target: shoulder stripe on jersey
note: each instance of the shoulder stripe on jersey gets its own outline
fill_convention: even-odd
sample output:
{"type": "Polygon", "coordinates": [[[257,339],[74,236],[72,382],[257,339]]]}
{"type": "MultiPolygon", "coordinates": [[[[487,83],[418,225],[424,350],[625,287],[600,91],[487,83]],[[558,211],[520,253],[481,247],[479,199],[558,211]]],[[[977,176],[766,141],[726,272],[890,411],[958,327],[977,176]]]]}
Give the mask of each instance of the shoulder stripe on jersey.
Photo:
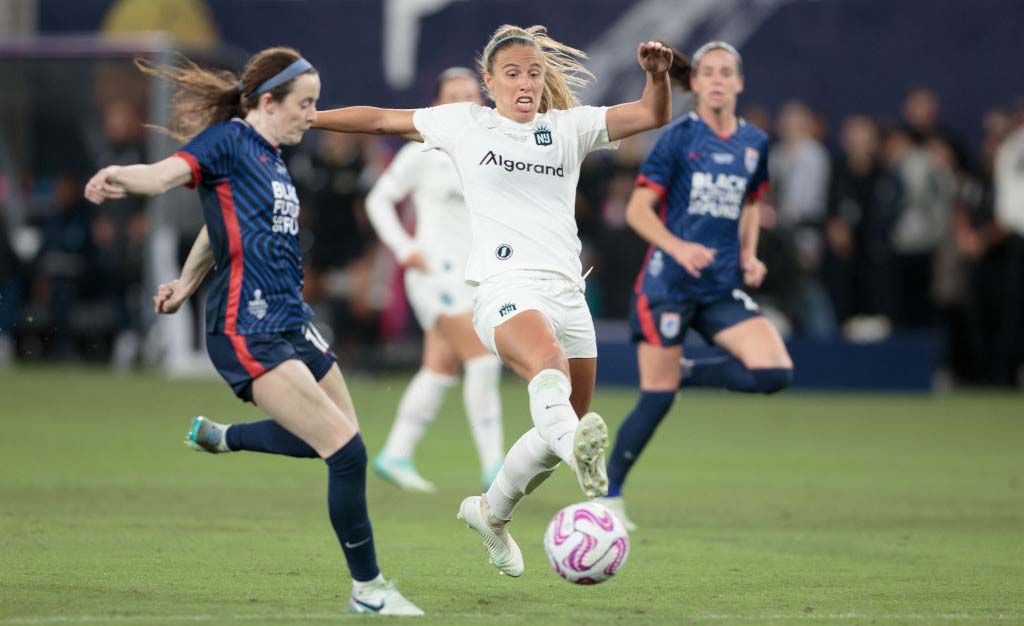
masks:
{"type": "Polygon", "coordinates": [[[638,174],[635,183],[636,187],[646,187],[652,189],[658,195],[659,199],[664,199],[667,193],[667,189],[659,183],[649,178],[642,174],[638,174]]]}
{"type": "Polygon", "coordinates": [[[229,243],[230,271],[228,294],[225,316],[224,332],[229,338],[240,362],[245,369],[254,379],[266,372],[266,368],[253,357],[248,349],[245,336],[237,334],[237,322],[244,271],[243,249],[240,230],[230,184],[226,181],[215,186],[229,243]]]}
{"type": "Polygon", "coordinates": [[[191,180],[185,186],[191,189],[195,188],[202,179],[201,169],[196,158],[191,154],[183,150],[179,150],[173,155],[184,159],[191,169],[191,180]]]}
{"type": "Polygon", "coordinates": [[[650,310],[648,298],[643,294],[639,294],[636,299],[637,314],[645,340],[649,343],[655,346],[661,346],[662,344],[660,335],[656,328],[652,314],[650,310]]]}

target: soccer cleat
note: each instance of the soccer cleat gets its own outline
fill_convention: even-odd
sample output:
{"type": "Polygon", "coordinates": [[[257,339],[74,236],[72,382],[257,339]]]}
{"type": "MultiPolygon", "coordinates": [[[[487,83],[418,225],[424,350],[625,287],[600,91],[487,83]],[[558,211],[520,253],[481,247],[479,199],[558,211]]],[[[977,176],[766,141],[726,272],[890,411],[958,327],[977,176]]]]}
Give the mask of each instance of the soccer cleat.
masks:
{"type": "Polygon", "coordinates": [[[387,457],[381,453],[375,457],[372,465],[374,470],[380,477],[406,491],[426,493],[435,493],[437,489],[435,485],[421,476],[417,471],[411,459],[395,459],[387,457]]]}
{"type": "Polygon", "coordinates": [[[471,496],[462,501],[457,518],[463,520],[468,527],[478,532],[481,537],[489,555],[489,562],[496,566],[501,574],[516,577],[521,576],[524,570],[524,563],[522,554],[518,545],[508,532],[507,527],[508,521],[499,520],[490,514],[485,496],[471,496]]]}
{"type": "Polygon", "coordinates": [[[482,472],[481,477],[481,484],[484,491],[486,491],[494,481],[503,465],[503,461],[498,461],[497,463],[482,472]]]}
{"type": "Polygon", "coordinates": [[[394,581],[388,581],[379,575],[375,580],[364,583],[354,583],[348,609],[350,613],[366,613],[384,615],[409,616],[423,616],[425,612],[405,598],[397,589],[394,581]]]}
{"type": "Polygon", "coordinates": [[[626,530],[630,532],[636,531],[637,527],[627,515],[623,498],[621,496],[613,497],[606,496],[594,498],[594,502],[609,510],[623,525],[626,530]]]}
{"type": "Polygon", "coordinates": [[[608,437],[607,428],[603,420],[597,413],[591,412],[581,417],[574,435],[573,448],[574,457],[571,465],[576,475],[579,484],[583,492],[587,497],[592,498],[606,495],[608,491],[608,483],[605,459],[605,450],[608,444],[608,437]]]}
{"type": "Polygon", "coordinates": [[[191,427],[184,443],[195,451],[204,451],[215,454],[232,451],[227,447],[225,434],[228,426],[210,420],[202,416],[198,416],[193,419],[191,427]]]}

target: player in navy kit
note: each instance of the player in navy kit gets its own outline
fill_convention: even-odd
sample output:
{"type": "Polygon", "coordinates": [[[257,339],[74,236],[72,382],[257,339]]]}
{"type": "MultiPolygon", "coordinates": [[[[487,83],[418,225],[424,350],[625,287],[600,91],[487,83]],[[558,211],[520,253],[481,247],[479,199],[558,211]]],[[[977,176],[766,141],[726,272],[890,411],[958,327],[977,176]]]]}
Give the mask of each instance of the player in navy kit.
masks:
{"type": "Polygon", "coordinates": [[[627,211],[627,221],[651,246],[635,283],[631,322],[632,335],[637,344],[641,394],[634,408],[621,425],[608,464],[609,494],[598,500],[618,514],[628,528],[636,528],[625,514],[621,493],[626,475],[672,404],[680,386],[712,386],[747,392],[773,393],[790,385],[793,364],[778,333],[743,287],[759,287],[767,270],[756,254],[759,224],[759,202],[768,185],[767,168],[768,137],[762,130],[735,116],[736,99],[743,86],[741,57],[731,45],[719,41],[707,43],[695,53],[691,64],[684,55],[674,52],[672,79],[696,94],[696,110],[675,121],[664,131],[642,166],[627,211]],[[699,361],[682,361],[682,340],[690,327],[720,349],[715,357],[699,361]]]}
{"type": "Polygon", "coordinates": [[[365,495],[367,457],[352,402],[332,352],[310,324],[312,313],[301,297],[303,281],[298,238],[299,204],[279,146],[297,144],[315,120],[321,81],[312,65],[291,48],[271,48],[252,56],[238,81],[228,73],[207,71],[191,64],[180,67],[157,67],[139,61],[142,71],[171,80],[178,87],[172,133],[182,138],[195,135],[179,152],[157,163],[104,167],[88,182],[84,195],[96,204],[128,194],[157,195],[182,184],[199,189],[206,225],[186,262],[180,279],[162,286],[155,300],[158,312],[172,313],[193,293],[212,266],[215,270],[207,299],[207,345],[212,362],[240,399],[255,403],[274,419],[231,427],[227,435],[199,419],[195,431],[205,430],[194,442],[227,449],[250,449],[294,456],[320,456],[328,465],[328,506],[331,522],[345,555],[353,581],[350,611],[422,616],[423,612],[407,600],[379,573],[365,495]]]}

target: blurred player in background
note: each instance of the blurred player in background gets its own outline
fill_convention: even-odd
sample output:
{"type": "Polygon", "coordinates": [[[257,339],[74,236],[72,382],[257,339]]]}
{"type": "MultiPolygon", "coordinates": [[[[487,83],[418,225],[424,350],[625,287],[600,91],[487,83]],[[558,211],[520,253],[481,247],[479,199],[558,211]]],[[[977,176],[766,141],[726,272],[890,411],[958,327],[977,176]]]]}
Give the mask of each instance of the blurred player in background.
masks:
{"type": "Polygon", "coordinates": [[[773,393],[790,385],[793,365],[781,337],[743,288],[760,286],[767,270],[756,254],[760,222],[759,202],[768,185],[767,164],[768,136],[760,129],[736,116],[736,100],[743,87],[742,61],[738,52],[726,42],[714,41],[699,48],[691,61],[676,51],[670,75],[683,89],[691,88],[696,97],[696,110],[674,122],[661,136],[641,167],[627,211],[627,223],[651,245],[635,285],[630,323],[640,370],[640,399],[620,426],[608,466],[609,494],[598,500],[617,514],[630,530],[636,528],[626,515],[621,493],[627,474],[671,406],[680,386],[708,386],[748,392],[773,393]],[[682,342],[690,327],[721,349],[717,355],[697,361],[682,361],[682,342]]]}
{"type": "Polygon", "coordinates": [[[401,135],[445,152],[456,165],[470,213],[473,238],[466,273],[467,281],[478,284],[474,298],[474,327],[482,342],[527,382],[534,426],[513,445],[492,485],[484,495],[464,499],[458,516],[481,535],[493,563],[502,573],[519,577],[524,569],[521,551],[506,529],[515,507],[565,460],[588,498],[603,495],[608,487],[603,458],[608,434],[602,417],[588,412],[594,389],[597,351],[593,322],[585,300],[579,241],[574,213],[576,190],[582,160],[592,150],[610,147],[618,140],[666,123],[671,115],[671,97],[667,71],[671,61],[671,50],[654,41],[639,45],[637,59],[648,76],[641,100],[608,108],[580,106],[572,88],[583,85],[590,74],[580,63],[585,54],[550,38],[542,25],[526,29],[505,25],[494,32],[479,60],[479,69],[495,109],[464,102],[416,110],[351,107],[320,113],[316,127],[343,132],[365,132],[401,135]]]}
{"type": "Polygon", "coordinates": [[[198,417],[188,437],[191,443],[209,450],[250,449],[323,458],[328,466],[328,513],[353,578],[350,611],[408,615],[424,614],[382,577],[377,562],[365,495],[367,457],[351,398],[333,353],[309,322],[313,312],[302,300],[302,274],[298,237],[299,203],[279,147],[298,143],[315,118],[321,83],[317,71],[292,48],[270,48],[252,56],[239,79],[229,72],[210,72],[190,63],[180,67],[158,67],[139,61],[142,71],[172,81],[177,88],[171,133],[190,140],[179,152],[152,165],[106,166],[87,183],[85,197],[96,203],[133,194],[156,196],[182,184],[199,188],[206,225],[190,252],[180,279],[161,286],[155,299],[157,312],[172,313],[194,292],[207,272],[216,264],[207,299],[207,346],[212,362],[240,399],[255,403],[274,419],[224,430],[198,417]]]}
{"type": "MultiPolygon", "coordinates": [[[[465,370],[463,392],[465,408],[481,464],[483,489],[488,489],[502,463],[504,451],[499,388],[502,362],[485,348],[476,335],[472,326],[473,287],[464,282],[465,270],[472,234],[459,176],[450,158],[438,150],[428,150],[419,142],[409,142],[399,151],[366,199],[367,214],[381,240],[389,247],[405,270],[406,294],[424,334],[423,364],[405,390],[385,446],[373,461],[374,471],[405,490],[432,492],[437,488],[419,474],[412,461],[416,445],[434,419],[448,389],[456,384],[461,367],[465,370]],[[399,219],[396,205],[410,195],[416,210],[416,238],[409,236],[399,219]]],[[[464,102],[481,103],[478,79],[471,69],[454,67],[439,75],[434,105],[464,102]]]]}

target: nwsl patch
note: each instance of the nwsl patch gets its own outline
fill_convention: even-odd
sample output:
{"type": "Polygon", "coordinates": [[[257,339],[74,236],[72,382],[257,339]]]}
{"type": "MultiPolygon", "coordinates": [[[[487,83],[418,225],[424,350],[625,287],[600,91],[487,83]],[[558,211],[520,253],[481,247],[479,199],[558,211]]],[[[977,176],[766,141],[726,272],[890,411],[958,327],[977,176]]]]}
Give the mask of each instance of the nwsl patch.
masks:
{"type": "Polygon", "coordinates": [[[755,149],[748,146],[745,150],[744,165],[749,174],[753,174],[757,167],[759,160],[759,152],[755,149]]]}
{"type": "Polygon", "coordinates": [[[679,334],[681,327],[681,317],[679,313],[673,312],[667,312],[660,315],[659,328],[661,334],[667,339],[673,339],[679,334]]]}

